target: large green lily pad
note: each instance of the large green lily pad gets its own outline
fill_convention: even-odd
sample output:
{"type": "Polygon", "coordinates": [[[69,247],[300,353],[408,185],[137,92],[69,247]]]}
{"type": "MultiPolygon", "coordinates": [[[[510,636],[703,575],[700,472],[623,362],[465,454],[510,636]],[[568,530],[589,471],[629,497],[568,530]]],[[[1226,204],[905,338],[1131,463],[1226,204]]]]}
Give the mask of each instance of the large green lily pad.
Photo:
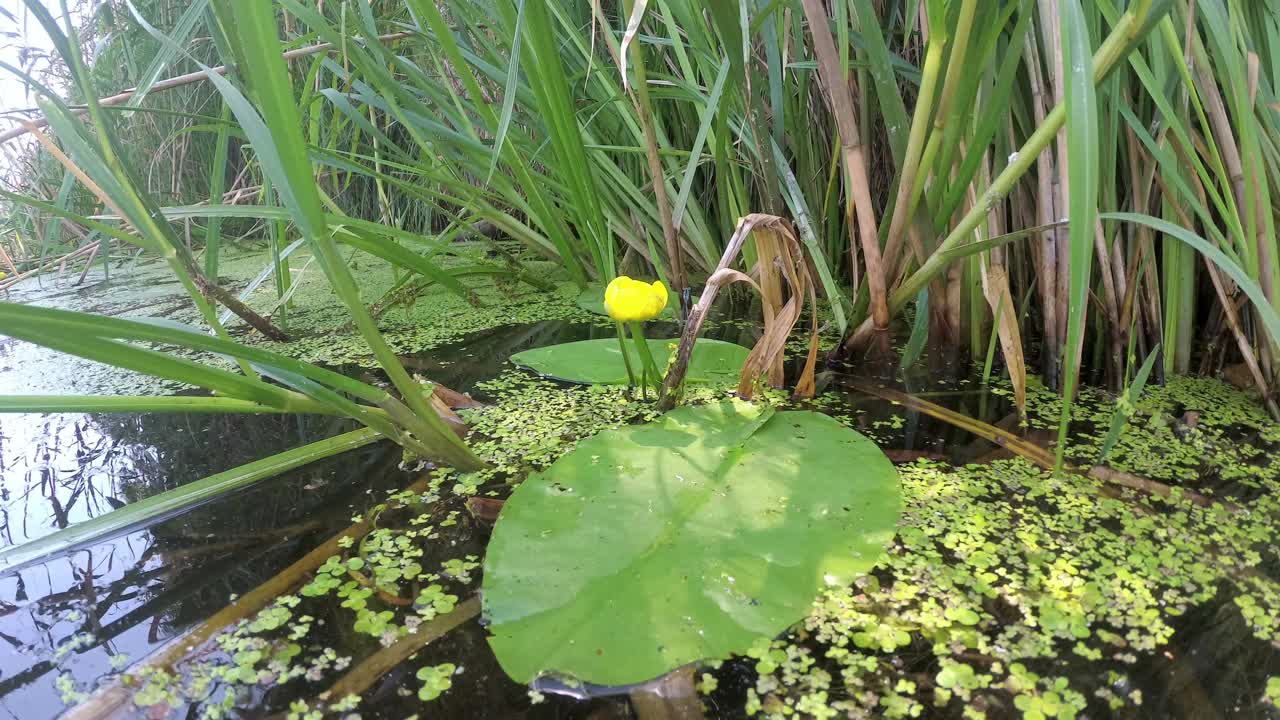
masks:
{"type": "Polygon", "coordinates": [[[502,510],[487,551],[482,598],[493,650],[505,671],[519,683],[552,671],[594,684],[619,685],[643,682],[689,662],[745,652],[758,637],[772,638],[805,616],[823,586],[846,585],[872,568],[894,535],[901,508],[896,469],[872,441],[825,415],[798,411],[780,412],[736,400],[679,409],[652,423],[606,431],[584,441],[542,473],[531,476],[516,489],[502,510]]]}
{"type": "MultiPolygon", "coordinates": [[[[604,338],[546,346],[521,352],[511,356],[511,362],[551,378],[589,384],[625,384],[629,381],[617,338],[604,338]]],[[[693,383],[736,383],[749,352],[747,348],[732,343],[701,338],[695,345],[686,380],[693,383]]],[[[678,345],[679,339],[648,339],[648,343],[658,368],[665,368],[673,346],[678,345]]],[[[634,371],[640,374],[641,364],[633,344],[628,340],[628,349],[634,371]]]]}

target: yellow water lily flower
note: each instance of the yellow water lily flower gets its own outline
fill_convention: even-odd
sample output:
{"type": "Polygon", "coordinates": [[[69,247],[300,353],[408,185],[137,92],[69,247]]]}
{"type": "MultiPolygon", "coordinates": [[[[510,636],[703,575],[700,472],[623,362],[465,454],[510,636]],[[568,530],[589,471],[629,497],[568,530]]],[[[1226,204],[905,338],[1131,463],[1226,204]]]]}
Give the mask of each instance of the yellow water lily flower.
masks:
{"type": "Polygon", "coordinates": [[[609,283],[605,292],[605,307],[610,317],[619,322],[636,322],[654,319],[664,310],[668,300],[668,292],[661,281],[655,281],[651,284],[624,276],[619,276],[609,283]]]}

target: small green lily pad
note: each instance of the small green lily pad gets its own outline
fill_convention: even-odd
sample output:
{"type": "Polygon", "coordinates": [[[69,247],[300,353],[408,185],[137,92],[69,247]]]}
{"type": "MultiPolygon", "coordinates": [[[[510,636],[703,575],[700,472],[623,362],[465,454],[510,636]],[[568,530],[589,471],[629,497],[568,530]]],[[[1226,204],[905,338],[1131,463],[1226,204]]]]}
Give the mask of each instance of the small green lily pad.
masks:
{"type": "MultiPolygon", "coordinates": [[[[587,384],[625,384],[629,381],[617,338],[603,338],[541,347],[521,352],[511,356],[511,361],[519,366],[528,368],[544,376],[565,381],[587,384]]],[[[747,348],[732,343],[700,338],[695,346],[685,381],[695,383],[736,383],[749,352],[747,348]]],[[[674,346],[678,345],[679,339],[648,339],[648,343],[654,358],[660,369],[665,368],[674,346]]],[[[639,373],[642,365],[633,345],[628,341],[628,349],[634,371],[639,373]]]]}
{"type": "Polygon", "coordinates": [[[620,685],[643,682],[690,662],[746,652],[759,638],[772,638],[805,616],[822,587],[848,585],[873,567],[894,535],[901,509],[896,469],[871,441],[828,416],[806,411],[780,412],[736,400],[676,409],[652,423],[609,430],[585,440],[543,472],[525,479],[504,506],[487,549],[482,597],[493,650],[504,670],[519,683],[553,671],[595,684],[620,685]]]}

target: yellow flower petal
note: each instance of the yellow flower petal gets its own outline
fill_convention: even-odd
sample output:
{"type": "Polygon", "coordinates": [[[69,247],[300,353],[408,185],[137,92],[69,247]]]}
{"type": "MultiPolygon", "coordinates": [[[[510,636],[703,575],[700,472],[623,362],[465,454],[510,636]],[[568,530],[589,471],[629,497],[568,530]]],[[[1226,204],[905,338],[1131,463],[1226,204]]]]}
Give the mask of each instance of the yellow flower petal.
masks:
{"type": "Polygon", "coordinates": [[[610,282],[605,292],[605,308],[612,319],[622,322],[630,322],[650,320],[658,316],[666,306],[668,295],[666,288],[659,280],[651,284],[635,280],[626,276],[619,276],[610,282]]]}
{"type": "Polygon", "coordinates": [[[668,299],[668,291],[664,284],[659,280],[655,280],[651,286],[653,288],[654,292],[660,299],[660,310],[666,306],[668,299]]]}

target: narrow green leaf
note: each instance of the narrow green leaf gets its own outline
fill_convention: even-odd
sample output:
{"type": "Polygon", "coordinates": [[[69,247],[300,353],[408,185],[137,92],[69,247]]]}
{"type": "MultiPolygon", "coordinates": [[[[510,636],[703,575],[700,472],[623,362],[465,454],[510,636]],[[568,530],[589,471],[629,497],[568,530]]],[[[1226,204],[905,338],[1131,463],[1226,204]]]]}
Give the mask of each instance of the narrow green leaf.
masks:
{"type": "Polygon", "coordinates": [[[507,78],[504,88],[502,108],[494,141],[486,183],[490,182],[501,158],[503,147],[510,125],[517,95],[520,61],[520,50],[523,44],[519,40],[523,31],[525,14],[525,0],[518,0],[514,39],[511,45],[507,78]]]}
{"type": "Polygon", "coordinates": [[[900,367],[904,371],[913,366],[920,356],[928,338],[929,314],[929,295],[928,288],[924,287],[918,294],[915,305],[915,316],[913,320],[911,333],[901,356],[900,367]]]}
{"type": "Polygon", "coordinates": [[[1060,19],[1063,35],[1062,49],[1065,84],[1069,219],[1070,273],[1067,339],[1064,348],[1063,407],[1060,420],[1055,462],[1057,469],[1062,466],[1074,397],[1078,382],[1080,356],[1089,301],[1090,280],[1094,253],[1094,239],[1099,179],[1099,145],[1097,107],[1091,60],[1092,52],[1086,21],[1079,0],[1060,0],[1060,19]]]}
{"type": "Polygon", "coordinates": [[[1148,378],[1160,353],[1160,347],[1158,343],[1151,351],[1141,367],[1135,375],[1133,381],[1124,393],[1125,402],[1123,407],[1118,404],[1113,416],[1110,427],[1099,454],[1098,463],[1104,463],[1118,441],[1124,428],[1127,424],[1134,407],[1140,398],[1148,378]]]}
{"type": "Polygon", "coordinates": [[[1273,342],[1280,343],[1280,316],[1267,300],[1262,288],[1243,268],[1210,242],[1183,227],[1149,215],[1123,212],[1110,212],[1099,215],[1101,219],[1141,224],[1185,244],[1211,261],[1234,281],[1252,302],[1273,342]]]}
{"type": "Polygon", "coordinates": [[[726,58],[721,64],[712,88],[700,115],[699,124],[673,208],[672,221],[677,230],[681,227],[686,207],[693,189],[693,184],[707,138],[717,113],[729,73],[730,63],[726,58]]]}
{"type": "MultiPolygon", "coordinates": [[[[190,413],[283,413],[284,409],[228,397],[209,396],[118,396],[78,395],[0,395],[0,413],[142,413],[165,412],[190,413]]],[[[320,414],[337,414],[325,412],[325,408],[318,408],[314,411],[320,414]]]]}

